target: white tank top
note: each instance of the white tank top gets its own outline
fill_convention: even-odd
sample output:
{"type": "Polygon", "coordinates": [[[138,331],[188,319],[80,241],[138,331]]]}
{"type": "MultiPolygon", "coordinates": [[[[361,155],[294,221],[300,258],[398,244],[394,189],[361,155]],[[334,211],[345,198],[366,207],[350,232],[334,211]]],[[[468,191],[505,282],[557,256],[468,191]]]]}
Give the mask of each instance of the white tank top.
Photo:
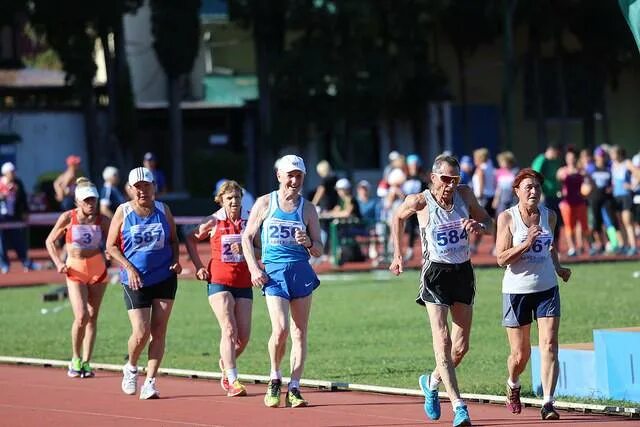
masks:
{"type": "MultiPolygon", "coordinates": [[[[541,205],[540,210],[540,220],[539,224],[542,228],[542,233],[536,240],[529,250],[522,255],[518,260],[507,266],[503,279],[502,288],[502,293],[526,294],[544,291],[557,286],[557,279],[551,255],[550,248],[553,243],[553,232],[550,228],[548,220],[549,210],[541,205]]],[[[524,224],[517,205],[507,209],[512,218],[513,229],[512,236],[512,246],[517,246],[526,240],[528,227],[524,224]]]]}
{"type": "Polygon", "coordinates": [[[483,187],[483,191],[481,195],[479,192],[479,177],[477,174],[473,174],[472,179],[472,184],[475,196],[479,199],[484,198],[490,198],[494,197],[496,189],[496,184],[495,171],[493,165],[490,160],[478,166],[483,171],[484,175],[483,187]]]}
{"type": "Polygon", "coordinates": [[[421,236],[422,248],[425,261],[449,264],[462,264],[470,259],[468,233],[462,228],[462,221],[469,218],[468,207],[458,191],[454,191],[452,210],[445,210],[436,201],[428,188],[423,193],[427,202],[428,214],[428,222],[426,226],[421,228],[421,236]]]}

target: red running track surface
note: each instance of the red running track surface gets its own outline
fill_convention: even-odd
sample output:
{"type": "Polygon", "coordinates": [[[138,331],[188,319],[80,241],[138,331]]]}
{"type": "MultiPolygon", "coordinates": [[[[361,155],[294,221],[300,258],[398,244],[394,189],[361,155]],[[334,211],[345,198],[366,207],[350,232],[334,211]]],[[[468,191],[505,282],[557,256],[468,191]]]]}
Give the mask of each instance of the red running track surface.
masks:
{"type": "MultiPolygon", "coordinates": [[[[262,402],[265,385],[249,384],[247,397],[227,398],[216,381],[159,376],[157,385],[162,397],[158,400],[140,401],[137,396],[125,396],[120,389],[121,376],[116,372],[99,371],[94,379],[70,379],[64,369],[5,365],[0,365],[0,425],[28,427],[37,426],[162,426],[329,426],[399,426],[452,425],[451,407],[447,402],[443,403],[443,417],[437,422],[427,420],[422,410],[422,398],[347,391],[322,391],[314,389],[303,389],[303,395],[312,404],[306,408],[266,408],[262,402]]],[[[527,408],[518,416],[508,413],[505,406],[469,403],[470,413],[475,426],[599,426],[630,425],[639,421],[616,416],[605,416],[561,411],[561,421],[541,422],[537,408],[527,408]]],[[[281,405],[285,405],[283,392],[281,405]]]]}

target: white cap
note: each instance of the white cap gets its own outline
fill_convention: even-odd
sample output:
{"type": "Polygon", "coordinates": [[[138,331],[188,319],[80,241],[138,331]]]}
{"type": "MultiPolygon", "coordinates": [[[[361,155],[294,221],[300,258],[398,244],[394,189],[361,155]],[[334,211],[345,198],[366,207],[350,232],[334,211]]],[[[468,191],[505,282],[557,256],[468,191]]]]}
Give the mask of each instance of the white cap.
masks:
{"type": "Polygon", "coordinates": [[[639,153],[635,155],[634,155],[632,159],[632,164],[636,167],[640,167],[640,153],[639,153]]]}
{"type": "Polygon", "coordinates": [[[91,185],[92,186],[77,186],[75,190],[75,198],[78,200],[84,200],[91,197],[98,198],[99,196],[98,192],[95,186],[91,185]]]}
{"type": "Polygon", "coordinates": [[[7,173],[15,171],[16,169],[15,165],[11,162],[4,162],[6,163],[2,164],[1,171],[2,175],[6,174],[7,173]]]}
{"type": "Polygon", "coordinates": [[[406,180],[406,176],[404,172],[400,169],[398,168],[394,168],[389,174],[387,178],[388,183],[391,185],[402,185],[406,180]]]}
{"type": "Polygon", "coordinates": [[[278,160],[277,165],[277,169],[286,173],[291,172],[295,170],[301,171],[301,172],[306,174],[306,170],[304,162],[302,158],[298,156],[294,155],[286,155],[278,160]]]}
{"type": "Polygon", "coordinates": [[[112,166],[107,166],[103,171],[102,176],[105,181],[113,177],[118,175],[119,172],[117,168],[112,166]]]}
{"type": "Polygon", "coordinates": [[[400,154],[398,151],[394,150],[388,154],[388,157],[389,161],[393,161],[399,158],[400,158],[400,154]]]}
{"type": "Polygon", "coordinates": [[[347,190],[351,189],[351,184],[349,180],[345,178],[341,178],[336,182],[335,187],[337,189],[347,190]]]}
{"type": "Polygon", "coordinates": [[[131,170],[129,174],[128,180],[128,184],[133,187],[137,182],[145,181],[151,183],[155,181],[152,173],[149,169],[142,167],[138,167],[131,170]]]}

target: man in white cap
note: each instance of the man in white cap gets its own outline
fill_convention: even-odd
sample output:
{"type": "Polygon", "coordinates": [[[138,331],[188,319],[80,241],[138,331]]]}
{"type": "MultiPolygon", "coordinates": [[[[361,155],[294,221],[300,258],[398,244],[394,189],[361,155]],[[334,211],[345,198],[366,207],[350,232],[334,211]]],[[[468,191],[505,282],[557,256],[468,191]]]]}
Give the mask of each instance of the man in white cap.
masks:
{"type": "Polygon", "coordinates": [[[286,399],[286,406],[299,407],[309,404],[300,395],[299,387],[307,351],[307,331],[313,291],[320,285],[319,279],[309,264],[310,255],[318,257],[322,254],[319,222],[316,207],[301,196],[306,170],[303,159],[294,155],[285,155],[276,162],[276,174],[279,184],[279,189],[258,198],[251,212],[246,229],[242,236],[243,251],[250,271],[253,285],[263,289],[272,326],[272,331],[268,346],[271,366],[270,379],[264,402],[267,407],[278,407],[280,403],[280,390],[282,382],[280,367],[285,352],[289,330],[289,313],[292,320],[291,374],[286,399]],[[257,262],[253,242],[262,228],[261,238],[263,270],[257,262]]]}
{"type": "MultiPolygon", "coordinates": [[[[7,162],[2,165],[1,170],[2,176],[0,179],[0,223],[5,222],[21,222],[26,221],[28,213],[28,205],[26,193],[22,181],[17,178],[15,165],[11,162],[7,162]]],[[[15,228],[0,229],[0,272],[5,273],[9,272],[9,260],[7,254],[8,248],[13,248],[24,267],[25,272],[34,269],[34,263],[28,258],[27,249],[27,237],[25,231],[25,226],[15,228]]]]}

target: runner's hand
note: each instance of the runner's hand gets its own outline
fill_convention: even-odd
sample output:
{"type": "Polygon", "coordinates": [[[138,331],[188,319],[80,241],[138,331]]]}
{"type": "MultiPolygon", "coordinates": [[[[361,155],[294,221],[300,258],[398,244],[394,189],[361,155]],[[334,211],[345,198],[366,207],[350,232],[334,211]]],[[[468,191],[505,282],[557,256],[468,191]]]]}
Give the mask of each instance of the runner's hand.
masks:
{"type": "Polygon", "coordinates": [[[556,271],[557,275],[561,277],[564,282],[567,282],[569,279],[571,275],[571,271],[569,268],[559,267],[556,271]]]}
{"type": "Polygon", "coordinates": [[[209,271],[204,267],[202,267],[198,269],[196,273],[196,276],[199,280],[208,281],[210,277],[209,271]]]}
{"type": "Polygon", "coordinates": [[[180,274],[182,271],[182,267],[180,263],[178,262],[176,262],[169,267],[169,269],[177,274],[180,274]]]}
{"type": "Polygon", "coordinates": [[[296,229],[295,236],[294,236],[297,243],[301,245],[306,248],[308,248],[311,244],[312,243],[310,238],[309,238],[308,234],[300,229],[296,229]]]}
{"type": "Polygon", "coordinates": [[[66,264],[61,264],[57,266],[57,270],[59,273],[66,274],[68,272],[68,268],[66,264]]]}
{"type": "Polygon", "coordinates": [[[478,235],[482,234],[483,233],[485,229],[483,224],[471,218],[467,218],[469,219],[464,219],[462,222],[462,226],[464,230],[468,233],[472,233],[478,235]]]}
{"type": "Polygon", "coordinates": [[[396,276],[400,275],[403,271],[403,256],[401,255],[394,255],[390,267],[389,265],[389,270],[396,276]]]}
{"type": "Polygon", "coordinates": [[[230,245],[230,249],[233,254],[242,254],[243,252],[241,243],[233,243],[230,245]]]}
{"type": "Polygon", "coordinates": [[[251,274],[251,281],[254,287],[260,287],[262,286],[268,282],[268,276],[263,270],[259,269],[256,271],[252,271],[251,274]]]}
{"type": "Polygon", "coordinates": [[[129,268],[127,268],[126,271],[128,278],[128,283],[129,287],[133,290],[139,290],[142,286],[143,288],[143,283],[138,271],[133,267],[129,268]]]}
{"type": "Polygon", "coordinates": [[[539,237],[542,233],[542,228],[538,225],[534,225],[530,226],[527,232],[527,236],[525,241],[527,245],[527,247],[531,247],[535,242],[538,236],[539,237]]]}

